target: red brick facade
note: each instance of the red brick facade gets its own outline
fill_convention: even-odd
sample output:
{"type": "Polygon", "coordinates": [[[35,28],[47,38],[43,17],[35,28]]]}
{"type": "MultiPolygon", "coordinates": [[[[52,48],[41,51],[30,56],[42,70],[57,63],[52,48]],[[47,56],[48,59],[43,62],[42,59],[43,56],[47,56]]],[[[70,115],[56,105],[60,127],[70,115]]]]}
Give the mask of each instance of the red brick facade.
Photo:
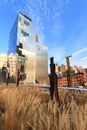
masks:
{"type": "MultiPolygon", "coordinates": [[[[76,73],[71,76],[71,81],[72,87],[80,86],[84,86],[85,82],[87,82],[87,78],[86,74],[80,73],[76,73]]],[[[58,86],[68,86],[68,84],[67,77],[65,76],[63,77],[58,78],[57,82],[58,86]]],[[[51,84],[49,83],[48,83],[49,85],[51,84]]]]}
{"type": "MultiPolygon", "coordinates": [[[[73,87],[80,86],[84,86],[84,84],[87,80],[86,79],[86,74],[81,73],[77,73],[71,76],[71,83],[73,87]]],[[[67,77],[61,77],[63,78],[58,78],[58,86],[68,86],[67,77]]]]}

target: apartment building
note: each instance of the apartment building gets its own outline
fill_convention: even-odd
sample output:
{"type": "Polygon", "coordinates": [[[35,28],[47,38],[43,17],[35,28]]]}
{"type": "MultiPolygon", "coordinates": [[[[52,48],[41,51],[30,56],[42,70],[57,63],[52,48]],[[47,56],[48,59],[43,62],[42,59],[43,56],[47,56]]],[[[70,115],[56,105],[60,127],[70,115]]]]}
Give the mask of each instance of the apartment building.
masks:
{"type": "Polygon", "coordinates": [[[0,69],[2,69],[2,67],[7,67],[7,54],[3,53],[1,54],[0,55],[0,69]]]}

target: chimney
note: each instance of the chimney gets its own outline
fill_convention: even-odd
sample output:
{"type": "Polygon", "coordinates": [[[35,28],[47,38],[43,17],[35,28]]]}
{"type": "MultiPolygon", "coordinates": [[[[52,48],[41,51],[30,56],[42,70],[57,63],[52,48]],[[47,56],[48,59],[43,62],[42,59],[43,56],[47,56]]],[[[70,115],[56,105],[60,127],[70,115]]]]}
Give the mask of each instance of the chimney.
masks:
{"type": "Polygon", "coordinates": [[[36,42],[40,43],[39,42],[38,35],[36,35],[36,42]]]}

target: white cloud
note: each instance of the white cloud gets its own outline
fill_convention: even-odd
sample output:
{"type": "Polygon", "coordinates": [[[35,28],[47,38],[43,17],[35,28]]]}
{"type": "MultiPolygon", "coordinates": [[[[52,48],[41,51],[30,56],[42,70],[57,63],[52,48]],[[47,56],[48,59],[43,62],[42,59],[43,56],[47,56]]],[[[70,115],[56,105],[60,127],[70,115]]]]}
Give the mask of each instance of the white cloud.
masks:
{"type": "Polygon", "coordinates": [[[80,60],[75,60],[70,62],[71,66],[78,65],[76,66],[81,66],[87,68],[87,60],[82,61],[80,60]]]}
{"type": "MultiPolygon", "coordinates": [[[[37,28],[37,32],[41,35],[42,38],[44,34],[44,27],[46,30],[47,25],[48,27],[50,22],[51,24],[56,26],[54,26],[57,30],[62,27],[63,27],[61,23],[61,16],[64,12],[65,8],[68,4],[70,0],[24,0],[26,1],[22,0],[9,0],[13,4],[12,9],[13,7],[16,11],[17,9],[17,12],[22,11],[32,18],[33,22],[35,22],[37,28]]],[[[5,0],[7,1],[9,1],[7,0],[5,0]]]]}
{"type": "Polygon", "coordinates": [[[57,47],[59,48],[53,47],[55,48],[51,48],[49,52],[49,58],[52,57],[54,57],[54,61],[57,63],[59,63],[61,60],[62,59],[64,58],[65,49],[63,48],[61,48],[57,47]]]}
{"type": "Polygon", "coordinates": [[[84,48],[72,54],[73,57],[76,57],[77,56],[81,53],[85,51],[87,51],[87,47],[84,48]]]}
{"type": "Polygon", "coordinates": [[[87,57],[85,57],[80,59],[83,61],[87,60],[87,57]]]}

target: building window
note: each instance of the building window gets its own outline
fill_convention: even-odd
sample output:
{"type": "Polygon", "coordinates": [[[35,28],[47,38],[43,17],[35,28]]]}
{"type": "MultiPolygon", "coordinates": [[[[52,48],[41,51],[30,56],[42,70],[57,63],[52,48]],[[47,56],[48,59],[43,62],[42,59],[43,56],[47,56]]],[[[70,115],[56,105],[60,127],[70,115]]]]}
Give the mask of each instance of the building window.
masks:
{"type": "Polygon", "coordinates": [[[25,25],[20,22],[18,22],[18,28],[22,29],[26,29],[26,25],[25,25]]]}
{"type": "Polygon", "coordinates": [[[21,16],[19,16],[19,21],[21,21],[21,16]]]}
{"type": "Polygon", "coordinates": [[[24,72],[24,65],[21,65],[20,67],[20,71],[23,72],[24,72]]]}
{"type": "Polygon", "coordinates": [[[29,34],[23,30],[21,30],[21,32],[23,35],[24,36],[29,36],[29,34]]]}
{"type": "Polygon", "coordinates": [[[21,41],[26,41],[26,37],[22,36],[20,38],[21,41]]]}
{"type": "Polygon", "coordinates": [[[24,24],[28,26],[29,26],[29,22],[28,22],[24,20],[24,24]]]}

